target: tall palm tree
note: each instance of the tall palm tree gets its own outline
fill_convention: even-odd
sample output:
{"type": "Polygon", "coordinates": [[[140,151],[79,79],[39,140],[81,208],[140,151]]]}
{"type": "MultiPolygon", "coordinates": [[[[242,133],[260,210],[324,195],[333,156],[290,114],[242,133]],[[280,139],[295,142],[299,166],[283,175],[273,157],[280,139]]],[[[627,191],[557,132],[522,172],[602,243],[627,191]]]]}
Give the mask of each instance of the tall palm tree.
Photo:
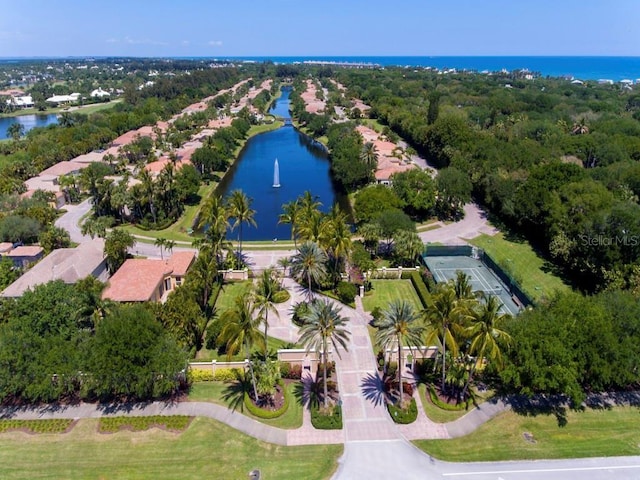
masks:
{"type": "Polygon", "coordinates": [[[166,247],[168,240],[168,239],[160,237],[159,237],[154,241],[154,246],[155,246],[159,247],[161,255],[161,260],[163,260],[163,251],[166,247]]]}
{"type": "Polygon", "coordinates": [[[306,280],[308,291],[308,300],[311,301],[313,295],[312,288],[314,282],[319,283],[325,277],[327,272],[326,267],[327,256],[324,252],[316,243],[307,241],[301,245],[299,251],[291,258],[291,272],[294,278],[300,283],[306,280]]]}
{"type": "Polygon", "coordinates": [[[264,329],[265,359],[267,352],[268,328],[269,325],[268,320],[269,311],[279,317],[279,313],[275,307],[275,297],[280,288],[276,273],[272,268],[266,268],[261,274],[256,287],[255,296],[255,301],[258,309],[258,313],[264,324],[264,329]]]}
{"type": "Polygon", "coordinates": [[[238,235],[238,264],[241,264],[242,252],[242,227],[243,223],[255,226],[257,225],[254,218],[256,212],[251,207],[252,199],[248,198],[245,193],[238,189],[232,192],[228,200],[229,216],[233,218],[232,230],[239,226],[238,235]]]}
{"type": "Polygon", "coordinates": [[[154,225],[157,221],[157,217],[155,200],[156,200],[157,189],[152,176],[151,176],[150,172],[143,168],[138,174],[138,179],[140,180],[141,192],[143,196],[142,203],[148,203],[153,219],[154,225]]]}
{"type": "Polygon", "coordinates": [[[373,142],[367,142],[363,144],[359,157],[361,161],[374,170],[377,166],[378,162],[378,153],[377,148],[373,142]]]}
{"type": "Polygon", "coordinates": [[[313,349],[322,353],[324,397],[323,402],[326,410],[328,403],[327,374],[327,364],[328,360],[327,356],[329,343],[333,346],[333,351],[341,358],[339,350],[339,346],[348,351],[347,344],[349,337],[349,332],[346,328],[347,318],[340,316],[340,309],[330,301],[326,300],[318,300],[311,304],[308,312],[305,316],[305,322],[300,330],[300,342],[306,347],[307,353],[313,349]]]}
{"type": "Polygon", "coordinates": [[[251,349],[256,345],[261,347],[263,342],[263,338],[259,329],[260,319],[254,315],[256,308],[252,294],[249,291],[237,297],[234,302],[234,306],[222,313],[220,320],[223,326],[218,339],[226,344],[227,354],[229,358],[243,348],[248,363],[254,392],[254,399],[258,402],[258,395],[255,377],[251,359],[251,349]]]}
{"type": "Polygon", "coordinates": [[[454,282],[454,289],[456,296],[457,300],[469,300],[475,298],[470,281],[470,278],[467,274],[460,270],[456,271],[456,278],[454,282]]]}
{"type": "Polygon", "coordinates": [[[284,204],[282,207],[283,211],[279,216],[278,221],[279,224],[291,224],[291,239],[293,240],[295,249],[297,250],[297,246],[298,226],[300,219],[300,205],[298,199],[284,204]]]}
{"type": "Polygon", "coordinates": [[[311,239],[308,233],[304,236],[301,230],[308,230],[313,229],[307,225],[314,221],[318,222],[318,219],[322,216],[320,211],[321,203],[317,200],[317,196],[315,197],[308,190],[298,197],[297,202],[299,205],[299,210],[298,233],[307,240],[311,239]]]}
{"type": "Polygon", "coordinates": [[[326,218],[326,228],[321,239],[326,250],[330,252],[334,259],[334,271],[337,271],[342,258],[348,257],[352,247],[351,232],[346,222],[347,216],[340,208],[336,202],[326,218]]]}
{"type": "Polygon", "coordinates": [[[210,247],[204,245],[199,251],[196,259],[186,276],[185,283],[193,287],[200,307],[208,318],[212,315],[213,306],[209,305],[212,291],[219,280],[218,266],[218,262],[214,252],[210,247]]]}
{"type": "Polygon", "coordinates": [[[446,360],[447,346],[455,357],[458,352],[458,343],[455,335],[458,333],[459,325],[464,317],[466,309],[460,305],[452,282],[438,284],[436,290],[432,296],[432,304],[424,311],[427,327],[425,341],[427,347],[437,341],[440,347],[442,358],[442,379],[441,390],[445,391],[446,369],[446,360]]]}
{"type": "Polygon", "coordinates": [[[197,228],[204,230],[205,240],[212,250],[219,264],[220,262],[221,252],[224,247],[226,234],[227,230],[230,226],[228,219],[228,211],[223,204],[219,196],[212,194],[203,203],[199,211],[197,228]]]}
{"type": "Polygon", "coordinates": [[[408,301],[402,299],[400,300],[395,300],[382,312],[382,316],[374,322],[374,326],[378,328],[375,338],[376,344],[384,350],[391,349],[396,345],[398,349],[398,369],[397,369],[399,388],[399,399],[401,404],[403,393],[402,373],[403,367],[403,347],[406,345],[410,347],[416,347],[420,346],[423,328],[419,323],[420,316],[408,301]]]}
{"type": "Polygon", "coordinates": [[[462,399],[465,395],[475,372],[485,359],[495,363],[501,368],[503,363],[501,347],[509,347],[512,340],[507,332],[499,328],[501,323],[510,318],[510,314],[500,313],[501,303],[497,297],[480,292],[479,296],[481,301],[477,308],[473,309],[470,316],[470,325],[464,329],[463,335],[470,341],[468,353],[475,357],[466,383],[462,393],[462,399]]]}

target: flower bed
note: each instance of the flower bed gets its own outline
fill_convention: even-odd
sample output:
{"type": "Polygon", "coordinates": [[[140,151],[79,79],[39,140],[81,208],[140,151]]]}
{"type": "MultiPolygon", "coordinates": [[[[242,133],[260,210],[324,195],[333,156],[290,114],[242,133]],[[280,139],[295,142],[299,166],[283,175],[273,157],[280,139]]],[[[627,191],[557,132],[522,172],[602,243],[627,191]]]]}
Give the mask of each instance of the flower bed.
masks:
{"type": "Polygon", "coordinates": [[[98,429],[99,433],[113,433],[124,430],[137,431],[143,431],[155,427],[177,432],[184,431],[189,425],[194,417],[186,416],[150,416],[128,417],[104,417],[100,418],[98,429]]]}
{"type": "Polygon", "coordinates": [[[21,431],[32,434],[53,433],[65,433],[71,429],[75,423],[75,421],[71,419],[57,419],[35,420],[28,420],[9,419],[5,420],[0,420],[0,433],[4,433],[10,431],[21,431]]]}
{"type": "Polygon", "coordinates": [[[282,380],[278,382],[279,389],[283,396],[283,400],[282,404],[279,408],[272,410],[262,408],[255,404],[248,392],[245,392],[244,397],[244,405],[252,415],[262,419],[273,419],[282,416],[288,409],[290,400],[288,391],[287,391],[282,380]]]}

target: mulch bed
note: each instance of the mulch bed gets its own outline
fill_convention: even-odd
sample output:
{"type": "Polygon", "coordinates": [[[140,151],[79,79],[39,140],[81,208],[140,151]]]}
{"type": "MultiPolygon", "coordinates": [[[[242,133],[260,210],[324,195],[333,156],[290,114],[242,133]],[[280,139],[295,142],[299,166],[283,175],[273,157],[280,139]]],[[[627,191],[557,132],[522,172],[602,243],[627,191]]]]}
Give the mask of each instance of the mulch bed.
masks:
{"type": "Polygon", "coordinates": [[[257,403],[253,396],[253,388],[249,388],[249,397],[252,403],[257,407],[263,410],[270,411],[276,411],[280,409],[284,406],[285,399],[284,396],[284,392],[280,386],[281,385],[277,385],[276,390],[274,394],[270,396],[265,396],[259,397],[259,401],[257,403]]]}

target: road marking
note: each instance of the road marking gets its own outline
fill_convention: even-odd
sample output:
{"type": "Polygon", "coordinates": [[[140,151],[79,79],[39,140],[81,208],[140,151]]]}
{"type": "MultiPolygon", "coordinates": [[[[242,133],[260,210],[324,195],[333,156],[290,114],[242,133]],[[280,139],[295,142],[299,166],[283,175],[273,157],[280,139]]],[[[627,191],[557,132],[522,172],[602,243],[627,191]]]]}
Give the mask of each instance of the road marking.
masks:
{"type": "Polygon", "coordinates": [[[640,468],[640,465],[618,465],[616,466],[584,467],[538,469],[522,470],[511,470],[489,471],[468,472],[452,473],[443,473],[442,476],[465,476],[482,475],[501,474],[524,473],[534,473],[557,472],[582,471],[612,470],[629,469],[633,469],[640,468]]]}

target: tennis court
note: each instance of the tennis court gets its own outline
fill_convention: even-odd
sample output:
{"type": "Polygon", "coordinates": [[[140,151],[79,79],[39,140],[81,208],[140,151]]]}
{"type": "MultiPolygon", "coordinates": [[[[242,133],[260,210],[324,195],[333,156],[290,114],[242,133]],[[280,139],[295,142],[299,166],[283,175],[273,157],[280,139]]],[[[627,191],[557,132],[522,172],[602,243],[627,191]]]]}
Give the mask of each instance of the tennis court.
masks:
{"type": "Polygon", "coordinates": [[[483,291],[488,295],[497,296],[502,304],[501,312],[513,315],[517,315],[521,308],[518,302],[512,296],[507,286],[488,268],[479,259],[463,256],[424,256],[424,260],[427,266],[433,275],[434,279],[437,283],[455,280],[458,271],[461,271],[469,277],[469,282],[473,291],[483,291]]]}

